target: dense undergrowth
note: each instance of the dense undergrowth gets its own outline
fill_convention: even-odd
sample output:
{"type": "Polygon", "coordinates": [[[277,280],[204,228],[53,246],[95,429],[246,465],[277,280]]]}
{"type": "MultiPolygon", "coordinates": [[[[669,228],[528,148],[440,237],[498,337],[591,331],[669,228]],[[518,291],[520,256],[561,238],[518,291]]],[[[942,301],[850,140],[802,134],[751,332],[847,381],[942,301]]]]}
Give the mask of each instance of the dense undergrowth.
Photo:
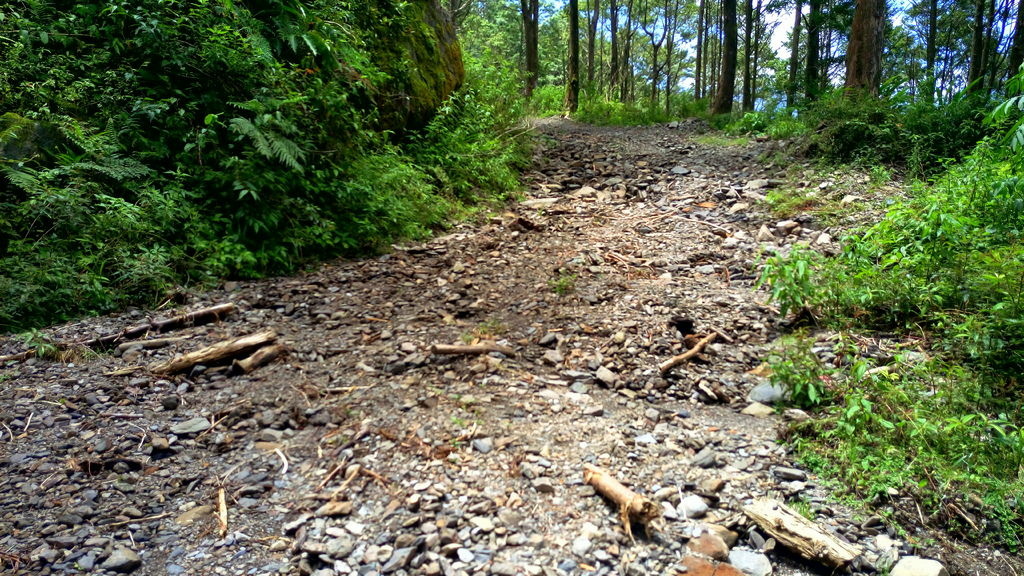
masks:
{"type": "MultiPolygon", "coordinates": [[[[986,125],[980,105],[961,99],[942,109],[887,110],[877,103],[823,103],[843,116],[819,118],[813,140],[818,152],[833,162],[842,157],[869,165],[885,162],[907,173],[931,178],[910,183],[908,199],[892,199],[884,219],[845,238],[842,252],[832,259],[802,248],[766,259],[763,277],[783,314],[793,312],[811,327],[832,331],[834,362],[824,363],[812,335],[800,331],[782,342],[772,362],[773,379],[789,389],[792,402],[816,410],[818,418],[794,427],[793,442],[805,462],[860,496],[894,512],[909,506],[914,523],[923,518],[973,539],[999,542],[1013,550],[1020,549],[1024,533],[1024,411],[1020,402],[1024,369],[1024,167],[1021,149],[999,134],[999,128],[1020,104],[1018,98],[999,108],[986,125]],[[960,162],[945,162],[974,139],[971,149],[960,162]],[[871,350],[879,340],[891,343],[885,351],[871,350]]],[[[1020,143],[1019,128],[1013,128],[1010,140],[1020,143]]]]}
{"type": "Polygon", "coordinates": [[[510,129],[522,112],[521,99],[505,73],[470,60],[465,85],[424,129],[395,134],[377,104],[391,96],[383,87],[401,84],[405,61],[380,64],[373,54],[375,37],[392,37],[423,23],[410,3],[376,0],[368,3],[328,2],[187,2],[183,0],[99,3],[21,1],[0,5],[0,332],[24,329],[88,314],[157,301],[172,287],[228,277],[251,277],[288,272],[316,259],[374,251],[397,238],[420,237],[481,201],[510,193],[517,186],[517,165],[526,155],[510,129]]]}

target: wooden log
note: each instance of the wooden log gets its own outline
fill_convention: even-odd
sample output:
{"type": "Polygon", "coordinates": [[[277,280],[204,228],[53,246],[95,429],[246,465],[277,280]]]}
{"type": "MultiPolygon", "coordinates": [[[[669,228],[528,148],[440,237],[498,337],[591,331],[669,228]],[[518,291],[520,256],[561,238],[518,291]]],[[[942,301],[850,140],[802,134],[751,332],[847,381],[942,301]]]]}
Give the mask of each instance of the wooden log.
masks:
{"type": "Polygon", "coordinates": [[[168,337],[164,338],[157,338],[145,340],[135,340],[123,342],[116,347],[114,354],[119,356],[128,350],[136,347],[144,349],[155,349],[164,347],[174,343],[188,339],[187,337],[168,337]]]}
{"type": "Polygon", "coordinates": [[[432,354],[443,354],[454,355],[461,354],[466,355],[483,354],[487,354],[491,352],[498,352],[510,356],[515,355],[515,350],[509,347],[503,346],[489,342],[472,345],[453,345],[437,344],[431,345],[429,349],[432,354]]]}
{"type": "MultiPolygon", "coordinates": [[[[168,319],[160,320],[127,328],[119,332],[81,341],[65,342],[58,342],[54,344],[59,350],[65,350],[81,347],[96,349],[108,348],[126,341],[144,336],[152,332],[159,332],[218,321],[234,311],[237,307],[232,303],[224,303],[207,308],[184,314],[168,319]]],[[[0,364],[12,361],[24,361],[38,354],[37,349],[31,349],[23,352],[4,356],[0,356],[0,364]]]]}
{"type": "Polygon", "coordinates": [[[681,354],[675,356],[661,363],[658,367],[661,374],[665,374],[673,368],[688,361],[703,351],[708,344],[715,340],[718,335],[718,332],[712,332],[696,343],[693,348],[681,354]]]}
{"type": "Polygon", "coordinates": [[[279,344],[259,348],[251,355],[243,359],[233,361],[232,366],[232,372],[236,374],[247,374],[260,367],[272,361],[286,351],[286,346],[279,344]]]}
{"type": "Polygon", "coordinates": [[[848,543],[825,531],[809,520],[777,500],[767,499],[759,499],[752,504],[742,508],[743,512],[779,543],[806,559],[817,562],[834,569],[844,567],[862,554],[863,550],[855,545],[848,543]]]}
{"type": "Polygon", "coordinates": [[[277,333],[272,330],[260,332],[224,341],[183,355],[164,362],[154,364],[149,367],[150,371],[157,374],[171,374],[184,371],[198,364],[214,363],[248,353],[255,349],[276,341],[277,333]]]}
{"type": "Polygon", "coordinates": [[[634,541],[631,526],[631,519],[635,519],[646,527],[653,521],[661,517],[661,507],[651,500],[636,493],[622,484],[607,471],[591,464],[584,464],[584,483],[593,486],[596,492],[619,506],[620,519],[630,540],[634,541]]]}

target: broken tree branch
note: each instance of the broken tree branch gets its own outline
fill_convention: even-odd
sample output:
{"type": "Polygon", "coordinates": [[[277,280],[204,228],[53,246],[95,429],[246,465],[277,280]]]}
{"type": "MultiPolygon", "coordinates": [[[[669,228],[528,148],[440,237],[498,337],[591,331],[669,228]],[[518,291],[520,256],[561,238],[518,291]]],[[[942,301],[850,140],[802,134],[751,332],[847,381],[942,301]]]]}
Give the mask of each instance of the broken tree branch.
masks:
{"type": "Polygon", "coordinates": [[[218,343],[183,355],[164,362],[157,363],[150,366],[150,371],[157,374],[171,374],[184,371],[198,364],[212,363],[243,354],[275,341],[277,337],[277,333],[271,329],[218,343]]]}
{"type": "Polygon", "coordinates": [[[233,361],[232,366],[232,372],[238,374],[247,374],[260,367],[272,361],[286,351],[286,347],[281,344],[275,344],[270,346],[266,346],[259,349],[251,355],[243,359],[233,361]]]}
{"type": "Polygon", "coordinates": [[[860,548],[848,543],[825,531],[812,522],[779,501],[768,499],[759,499],[750,505],[743,507],[742,511],[775,540],[806,559],[821,563],[831,568],[841,568],[848,564],[863,553],[860,548]]]}
{"type": "Polygon", "coordinates": [[[696,343],[694,347],[683,353],[675,356],[661,363],[658,367],[661,374],[665,374],[673,368],[688,361],[703,351],[706,346],[713,341],[718,336],[718,332],[713,332],[708,335],[696,343]]]}
{"type": "Polygon", "coordinates": [[[653,521],[661,517],[661,507],[651,500],[636,493],[622,484],[607,471],[591,464],[584,464],[584,483],[593,486],[596,492],[615,503],[619,507],[620,517],[629,540],[634,541],[631,526],[631,518],[635,519],[646,527],[653,521]]]}
{"type": "Polygon", "coordinates": [[[492,352],[498,352],[510,356],[515,355],[515,350],[509,347],[499,345],[494,343],[487,342],[473,345],[453,345],[437,344],[431,345],[429,349],[432,354],[446,354],[453,355],[460,354],[464,355],[485,354],[492,352]]]}

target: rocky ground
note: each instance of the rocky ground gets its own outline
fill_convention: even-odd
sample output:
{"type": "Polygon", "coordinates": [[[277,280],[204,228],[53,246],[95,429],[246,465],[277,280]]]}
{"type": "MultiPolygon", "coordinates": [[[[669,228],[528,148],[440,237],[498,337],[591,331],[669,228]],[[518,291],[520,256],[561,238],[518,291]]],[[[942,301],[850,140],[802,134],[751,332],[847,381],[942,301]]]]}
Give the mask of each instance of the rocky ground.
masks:
{"type": "MultiPolygon", "coordinates": [[[[774,142],[727,145],[704,137],[700,122],[648,128],[593,128],[550,119],[537,124],[536,166],[527,174],[528,198],[504,212],[421,245],[403,245],[376,259],[330,264],[296,277],[225,285],[221,290],[190,295],[180,307],[94,319],[45,331],[56,342],[83,341],[157,318],[230,302],[237,310],[219,322],[168,331],[164,347],[119,346],[116,353],[64,350],[59,360],[12,361],[0,370],[0,569],[6,574],[442,574],[446,575],[587,574],[832,574],[834,569],[797,557],[743,514],[743,507],[762,497],[789,502],[823,529],[864,552],[845,571],[871,573],[939,574],[936,564],[912,565],[911,555],[938,559],[952,574],[1020,574],[1020,559],[995,551],[920,543],[950,541],[939,534],[907,540],[871,512],[843,508],[828,489],[793,462],[776,433],[787,418],[804,418],[799,411],[765,408],[778,398],[758,370],[779,330],[778,315],[754,287],[760,254],[799,242],[831,252],[839,233],[807,219],[783,221],[768,216],[761,201],[767,188],[804,177],[774,142]],[[272,328],[288,354],[247,374],[213,364],[172,375],[154,374],[152,364],[214,343],[272,328]],[[663,518],[646,526],[634,521],[635,543],[625,533],[617,510],[582,479],[585,464],[594,464],[661,507],[663,518]],[[701,354],[662,375],[657,365],[715,333],[701,354]],[[483,354],[432,354],[435,344],[489,344],[504,349],[483,354]]],[[[867,194],[863,181],[851,176],[842,182],[816,179],[798,183],[831,195],[867,194]]],[[[0,354],[18,353],[24,344],[6,339],[0,354]]]]}

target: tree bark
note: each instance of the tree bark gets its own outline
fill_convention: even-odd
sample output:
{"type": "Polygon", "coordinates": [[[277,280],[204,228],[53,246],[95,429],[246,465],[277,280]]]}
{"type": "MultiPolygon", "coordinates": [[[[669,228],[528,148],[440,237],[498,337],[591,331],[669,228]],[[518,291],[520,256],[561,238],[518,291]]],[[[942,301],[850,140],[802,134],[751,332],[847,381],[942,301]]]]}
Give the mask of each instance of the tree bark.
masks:
{"type": "Polygon", "coordinates": [[[703,96],[702,92],[703,56],[704,44],[706,37],[706,29],[704,13],[705,11],[705,0],[699,0],[698,7],[697,36],[696,40],[695,55],[694,90],[694,99],[701,99],[703,96]]]}
{"type": "Polygon", "coordinates": [[[1019,73],[1021,65],[1024,64],[1024,0],[1019,0],[1017,7],[1017,12],[1015,22],[1015,28],[1008,60],[1009,74],[1012,76],[1019,73]]]}
{"type": "Polygon", "coordinates": [[[970,62],[967,79],[968,85],[968,91],[972,92],[980,90],[982,88],[980,80],[983,76],[984,52],[985,24],[985,14],[986,0],[976,0],[973,27],[970,62]]]}
{"type": "Polygon", "coordinates": [[[587,81],[589,86],[594,84],[595,76],[595,62],[596,40],[598,24],[600,17],[600,0],[588,0],[590,7],[590,11],[588,23],[588,43],[587,66],[587,81]]]}
{"type": "Polygon", "coordinates": [[[754,30],[752,62],[752,71],[750,83],[751,89],[751,102],[750,111],[756,107],[760,60],[760,49],[765,29],[765,25],[760,15],[762,14],[763,0],[758,0],[754,13],[754,30]]]}
{"type": "Polygon", "coordinates": [[[615,97],[619,83],[619,69],[620,65],[619,60],[618,31],[618,0],[609,0],[610,48],[610,65],[608,87],[608,93],[615,97]]]}
{"type": "Polygon", "coordinates": [[[924,96],[927,102],[934,102],[936,83],[936,72],[935,74],[937,49],[936,43],[937,27],[938,0],[929,0],[929,11],[928,15],[929,21],[926,39],[926,62],[924,96]]]}
{"type": "Polygon", "coordinates": [[[885,0],[857,0],[857,4],[847,51],[845,89],[866,92],[878,96],[881,77],[882,47],[883,47],[886,10],[885,0]]]}
{"type": "Polygon", "coordinates": [[[633,78],[632,69],[630,62],[632,55],[632,41],[634,33],[633,20],[633,10],[634,0],[628,0],[626,7],[626,21],[625,32],[626,36],[624,40],[623,51],[620,62],[620,101],[625,102],[631,102],[631,92],[633,78]]]}
{"type": "Polygon", "coordinates": [[[579,76],[579,0],[569,0],[568,8],[569,12],[569,43],[566,76],[565,109],[570,114],[574,114],[578,108],[580,83],[579,76]]]}
{"type": "Polygon", "coordinates": [[[539,0],[520,0],[521,13],[523,22],[526,66],[526,81],[525,92],[527,97],[531,96],[537,84],[539,73],[539,52],[538,48],[539,28],[539,0]]]}
{"type": "Polygon", "coordinates": [[[735,82],[737,58],[737,49],[738,45],[736,0],[722,0],[723,29],[723,43],[721,63],[721,71],[718,89],[711,110],[711,114],[726,114],[732,111],[733,101],[735,90],[735,82]]]}
{"type": "Polygon", "coordinates": [[[805,95],[807,99],[813,100],[817,98],[820,88],[820,77],[819,62],[820,50],[821,4],[822,0],[809,0],[809,12],[806,19],[807,43],[805,63],[805,95]]]}
{"type": "Polygon", "coordinates": [[[752,62],[756,49],[752,44],[754,20],[753,0],[745,0],[745,12],[744,17],[745,21],[744,36],[744,74],[743,83],[742,106],[743,111],[752,111],[754,108],[752,85],[752,62]]]}
{"type": "Polygon", "coordinates": [[[798,86],[798,75],[800,59],[799,53],[801,30],[802,9],[803,5],[802,0],[796,0],[795,7],[794,25],[792,31],[790,60],[789,65],[789,77],[787,85],[787,107],[794,107],[796,103],[796,97],[798,86]]]}

